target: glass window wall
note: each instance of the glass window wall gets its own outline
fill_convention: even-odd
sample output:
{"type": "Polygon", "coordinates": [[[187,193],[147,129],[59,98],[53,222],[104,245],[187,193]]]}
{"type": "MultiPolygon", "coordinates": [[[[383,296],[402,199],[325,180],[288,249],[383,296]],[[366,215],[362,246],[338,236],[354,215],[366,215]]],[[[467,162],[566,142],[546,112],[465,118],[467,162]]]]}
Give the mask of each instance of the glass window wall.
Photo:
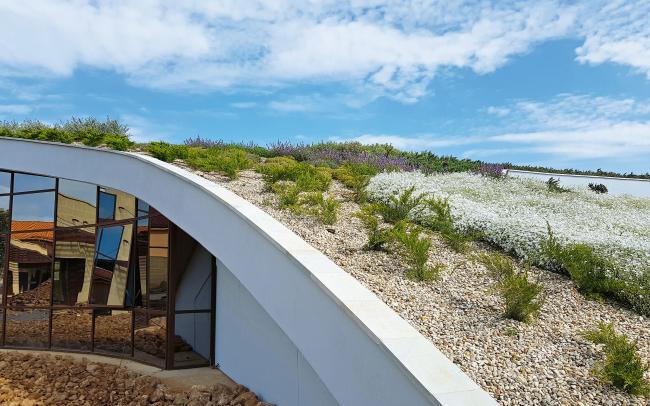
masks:
{"type": "Polygon", "coordinates": [[[129,357],[163,368],[205,365],[210,358],[210,335],[214,325],[214,309],[206,308],[207,302],[175,313],[174,292],[190,257],[193,244],[173,244],[177,227],[152,207],[128,193],[83,182],[0,170],[0,346],[31,348],[47,348],[86,352],[95,352],[121,357],[129,357]]]}

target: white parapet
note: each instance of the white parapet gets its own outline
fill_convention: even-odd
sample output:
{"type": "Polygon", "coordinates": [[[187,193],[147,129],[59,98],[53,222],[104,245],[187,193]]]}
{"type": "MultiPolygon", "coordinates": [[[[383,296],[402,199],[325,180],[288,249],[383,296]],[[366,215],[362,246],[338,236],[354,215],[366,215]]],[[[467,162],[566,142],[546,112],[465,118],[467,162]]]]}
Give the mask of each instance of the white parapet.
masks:
{"type": "MultiPolygon", "coordinates": [[[[424,337],[372,293],[320,252],[263,211],[231,192],[201,177],[147,156],[60,144],[0,138],[0,169],[21,171],[95,183],[128,192],[148,202],[195,239],[222,263],[299,352],[296,363],[305,362],[312,375],[316,375],[335,403],[343,405],[495,405],[495,401],[424,337]]],[[[286,397],[276,391],[270,401],[283,405],[304,404],[295,394],[305,389],[299,386],[311,384],[298,379],[286,385],[286,397]]],[[[241,382],[255,391],[266,391],[254,386],[255,382],[241,382]]],[[[230,346],[229,351],[248,351],[243,343],[241,348],[230,346]]],[[[217,333],[217,351],[219,355],[219,333],[217,333]]],[[[221,365],[227,374],[229,366],[221,365]]],[[[274,350],[270,342],[268,351],[274,350]]]]}

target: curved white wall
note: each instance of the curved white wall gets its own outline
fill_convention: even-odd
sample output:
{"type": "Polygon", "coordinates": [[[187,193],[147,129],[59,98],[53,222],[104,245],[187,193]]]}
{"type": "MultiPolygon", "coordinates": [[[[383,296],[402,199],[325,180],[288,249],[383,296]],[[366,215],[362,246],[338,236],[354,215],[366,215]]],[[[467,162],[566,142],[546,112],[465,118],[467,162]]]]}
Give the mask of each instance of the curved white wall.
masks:
{"type": "MultiPolygon", "coordinates": [[[[216,257],[298,351],[297,365],[309,374],[314,373],[327,391],[322,396],[343,405],[491,405],[497,403],[465,375],[427,340],[351,276],[270,216],[233,193],[191,173],[149,157],[74,146],[0,138],[0,168],[29,172],[95,183],[123,190],[147,201],[194,238],[216,257]]],[[[235,351],[247,352],[245,341],[229,347],[233,360],[221,364],[224,371],[235,370],[235,351]]],[[[281,404],[296,404],[297,396],[279,393],[267,400],[281,404]]],[[[315,393],[323,390],[309,387],[313,381],[302,384],[298,380],[292,390],[296,392],[315,393]]],[[[261,390],[251,383],[240,381],[254,390],[261,390]]],[[[217,352],[221,351],[217,334],[217,352]]]]}

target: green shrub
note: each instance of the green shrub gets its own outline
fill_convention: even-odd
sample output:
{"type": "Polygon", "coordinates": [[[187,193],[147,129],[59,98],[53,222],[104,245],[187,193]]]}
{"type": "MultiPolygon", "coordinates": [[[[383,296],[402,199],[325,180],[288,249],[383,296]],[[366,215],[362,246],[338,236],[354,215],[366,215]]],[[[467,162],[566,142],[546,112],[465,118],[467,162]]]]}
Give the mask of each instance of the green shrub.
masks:
{"type": "Polygon", "coordinates": [[[39,121],[25,121],[21,123],[4,121],[0,123],[0,136],[29,139],[42,141],[66,143],[80,142],[85,145],[94,147],[106,144],[110,148],[124,151],[133,145],[129,138],[127,126],[109,118],[104,121],[99,121],[93,118],[73,118],[64,123],[52,125],[43,123],[39,121]]]}
{"type": "Polygon", "coordinates": [[[547,221],[547,235],[546,239],[542,240],[538,253],[534,255],[531,261],[540,265],[546,269],[556,273],[567,274],[567,270],[565,268],[563,263],[564,249],[557,238],[555,236],[549,223],[547,221]]]}
{"type": "Polygon", "coordinates": [[[192,148],[187,151],[186,161],[189,166],[195,169],[207,172],[219,172],[232,179],[238,178],[240,171],[250,168],[253,165],[245,151],[236,147],[230,147],[226,148],[210,148],[206,149],[200,148],[192,148]]]}
{"type": "Polygon", "coordinates": [[[257,166],[256,170],[263,175],[265,180],[269,185],[280,181],[292,181],[296,183],[301,191],[307,192],[318,191],[327,191],[331,183],[331,171],[327,168],[317,168],[305,162],[297,162],[292,158],[282,157],[268,158],[265,162],[257,166]]]}
{"type": "Polygon", "coordinates": [[[128,137],[121,135],[113,134],[109,134],[104,137],[104,143],[110,148],[114,150],[122,151],[126,151],[131,148],[135,144],[128,137]]]}
{"type": "Polygon", "coordinates": [[[516,272],[509,276],[506,276],[502,281],[498,282],[496,287],[505,303],[505,317],[524,322],[530,321],[531,317],[537,314],[541,308],[543,301],[540,297],[543,287],[539,282],[531,282],[528,277],[528,272],[526,268],[523,272],[516,272]]]}
{"type": "Polygon", "coordinates": [[[348,188],[352,190],[353,194],[353,200],[360,204],[367,202],[367,194],[365,190],[369,182],[371,177],[377,174],[377,170],[373,167],[367,164],[347,163],[338,168],[333,171],[333,177],[343,183],[348,188]]]}
{"type": "Polygon", "coordinates": [[[474,258],[483,265],[493,278],[500,280],[512,276],[516,271],[512,259],[504,255],[494,252],[496,253],[481,253],[475,256],[474,258]]]}
{"type": "Polygon", "coordinates": [[[424,200],[425,207],[433,214],[423,217],[420,222],[428,228],[438,233],[447,245],[458,252],[463,252],[467,251],[469,241],[476,239],[476,235],[472,234],[465,234],[457,230],[454,226],[454,221],[451,213],[451,209],[447,198],[434,198],[424,200]]]}
{"type": "Polygon", "coordinates": [[[330,197],[331,198],[324,198],[320,203],[320,209],[318,215],[319,218],[323,224],[331,225],[335,223],[337,219],[337,212],[340,205],[336,200],[330,197]]]}
{"type": "Polygon", "coordinates": [[[106,134],[102,133],[95,129],[91,128],[87,128],[76,134],[76,138],[80,140],[84,145],[94,147],[101,145],[103,142],[106,134]]]}
{"type": "Polygon", "coordinates": [[[405,221],[401,221],[395,224],[391,233],[392,239],[398,243],[398,252],[409,266],[409,270],[405,273],[408,278],[420,281],[426,281],[438,279],[442,270],[444,269],[444,265],[440,264],[433,267],[427,265],[431,241],[426,235],[422,236],[423,228],[405,221]]]}
{"type": "Polygon", "coordinates": [[[549,270],[567,275],[572,279],[580,293],[591,299],[611,298],[631,307],[641,315],[650,315],[650,270],[642,270],[635,272],[620,273],[615,265],[609,260],[596,253],[593,247],[583,244],[572,244],[564,246],[557,240],[552,231],[548,224],[548,236],[541,244],[538,252],[529,260],[549,270]]]}
{"type": "Polygon", "coordinates": [[[571,244],[563,249],[561,260],[564,267],[580,292],[589,298],[598,299],[604,297],[616,297],[625,289],[625,285],[621,280],[614,277],[615,272],[613,263],[605,258],[595,253],[593,248],[584,244],[571,244]]]}
{"type": "Polygon", "coordinates": [[[566,188],[565,188],[560,185],[560,179],[558,178],[556,179],[552,177],[550,177],[546,183],[548,191],[550,192],[557,193],[563,193],[568,192],[571,190],[566,188]]]}
{"type": "Polygon", "coordinates": [[[607,194],[608,192],[608,188],[603,183],[597,184],[591,182],[588,184],[588,188],[592,191],[593,191],[597,194],[607,194]]]}
{"type": "Polygon", "coordinates": [[[378,251],[384,249],[385,245],[390,241],[391,237],[390,230],[380,228],[379,221],[377,214],[377,206],[369,204],[362,207],[360,211],[355,214],[362,222],[367,234],[368,240],[364,248],[368,250],[378,251]]]}
{"type": "Polygon", "coordinates": [[[394,194],[390,196],[389,202],[379,204],[379,210],[385,222],[395,224],[401,221],[407,220],[412,210],[421,204],[425,199],[424,195],[420,195],[414,196],[415,186],[412,186],[404,191],[401,195],[394,194]]]}
{"type": "Polygon", "coordinates": [[[161,142],[152,142],[148,144],[147,149],[150,154],[156,158],[163,161],[167,162],[171,162],[177,159],[183,159],[187,158],[189,150],[186,146],[182,145],[175,145],[160,141],[161,142]]]}
{"type": "Polygon", "coordinates": [[[477,259],[485,266],[488,271],[497,281],[494,287],[495,291],[501,296],[505,304],[504,316],[508,318],[523,322],[529,322],[540,310],[543,303],[543,298],[539,297],[543,290],[542,284],[538,282],[530,282],[528,275],[528,268],[518,272],[512,260],[504,255],[497,253],[484,253],[477,256],[477,259]]]}
{"type": "Polygon", "coordinates": [[[631,272],[626,274],[623,280],[625,287],[620,295],[622,300],[627,303],[638,313],[650,317],[650,269],[646,269],[635,273],[631,272]]]}
{"type": "Polygon", "coordinates": [[[337,219],[337,212],[339,207],[339,203],[331,197],[325,198],[322,192],[303,192],[295,183],[289,182],[279,182],[271,185],[271,191],[275,193],[278,197],[278,206],[282,209],[287,209],[298,214],[308,214],[317,217],[321,223],[329,225],[334,224],[337,219]]]}
{"type": "Polygon", "coordinates": [[[298,203],[299,203],[300,192],[295,184],[283,182],[272,185],[272,190],[278,197],[278,202],[279,208],[283,209],[294,208],[299,207],[298,203]]]}
{"type": "Polygon", "coordinates": [[[650,369],[650,365],[644,363],[638,353],[637,343],[632,341],[625,335],[616,333],[613,323],[607,324],[600,322],[597,330],[584,331],[583,336],[588,340],[596,344],[602,344],[604,348],[605,358],[597,363],[592,370],[593,374],[600,379],[626,391],[632,394],[650,397],[650,383],[644,377],[644,373],[650,369]]]}

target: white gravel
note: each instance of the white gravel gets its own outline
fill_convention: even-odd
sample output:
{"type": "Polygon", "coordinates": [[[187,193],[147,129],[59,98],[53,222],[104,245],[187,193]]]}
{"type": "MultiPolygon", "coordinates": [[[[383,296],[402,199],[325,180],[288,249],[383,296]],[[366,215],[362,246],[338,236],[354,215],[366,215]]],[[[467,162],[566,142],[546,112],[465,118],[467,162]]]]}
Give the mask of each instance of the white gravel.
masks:
{"type": "MultiPolygon", "coordinates": [[[[394,253],[370,252],[361,249],[367,240],[361,222],[353,215],[360,207],[348,200],[349,193],[340,183],[334,182],[330,193],[341,202],[338,221],[334,226],[324,226],[313,218],[276,209],[274,195],[265,191],[262,176],[252,171],[244,171],[238,180],[230,181],[225,177],[193,171],[227,188],[260,207],[291,229],[359,280],[431,341],[474,380],[504,405],[650,405],[650,400],[632,396],[598,381],[588,370],[602,356],[597,347],[580,337],[580,331],[597,327],[598,321],[615,322],[617,330],[637,340],[642,358],[650,363],[650,320],[611,303],[586,301],[573,287],[567,278],[545,271],[533,270],[533,276],[544,282],[546,299],[539,318],[529,325],[502,318],[501,302],[490,290],[491,280],[483,266],[472,261],[468,255],[454,252],[434,236],[430,261],[448,264],[441,280],[430,283],[413,282],[404,276],[405,265],[394,253]]],[[[481,245],[474,245],[472,252],[489,249],[481,245]]],[[[179,161],[175,163],[189,169],[179,161]]]]}

